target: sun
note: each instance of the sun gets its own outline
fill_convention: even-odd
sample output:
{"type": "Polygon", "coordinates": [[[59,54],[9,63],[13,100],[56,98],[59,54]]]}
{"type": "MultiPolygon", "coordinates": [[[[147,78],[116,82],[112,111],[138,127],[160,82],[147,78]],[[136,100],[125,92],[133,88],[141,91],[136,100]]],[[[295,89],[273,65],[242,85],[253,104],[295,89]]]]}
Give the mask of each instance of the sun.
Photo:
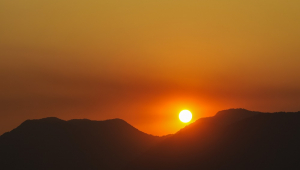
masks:
{"type": "Polygon", "coordinates": [[[182,123],[187,123],[191,121],[192,117],[192,113],[188,110],[183,110],[179,113],[179,117],[180,121],[184,122],[182,123]]]}

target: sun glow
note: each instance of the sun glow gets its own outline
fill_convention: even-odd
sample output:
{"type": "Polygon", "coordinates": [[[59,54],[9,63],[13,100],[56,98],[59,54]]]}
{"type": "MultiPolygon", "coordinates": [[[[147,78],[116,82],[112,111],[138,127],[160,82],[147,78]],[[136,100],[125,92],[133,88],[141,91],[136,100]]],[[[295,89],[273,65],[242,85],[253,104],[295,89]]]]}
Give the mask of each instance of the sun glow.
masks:
{"type": "Polygon", "coordinates": [[[180,121],[184,122],[182,123],[187,123],[191,121],[192,117],[192,113],[188,110],[183,110],[179,113],[179,117],[180,121]]]}

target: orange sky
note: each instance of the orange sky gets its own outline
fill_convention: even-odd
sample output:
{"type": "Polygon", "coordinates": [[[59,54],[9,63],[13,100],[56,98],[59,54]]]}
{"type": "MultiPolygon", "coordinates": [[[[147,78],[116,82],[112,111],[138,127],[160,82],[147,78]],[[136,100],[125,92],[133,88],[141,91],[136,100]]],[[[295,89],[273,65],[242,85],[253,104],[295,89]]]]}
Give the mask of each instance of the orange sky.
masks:
{"type": "Polygon", "coordinates": [[[202,1],[196,0],[153,0],[149,1],[141,0],[53,0],[45,1],[23,0],[1,0],[0,8],[0,134],[17,126],[24,120],[54,116],[64,119],[83,118],[99,120],[114,118],[121,118],[144,132],[159,135],[163,135],[175,132],[186,125],[178,121],[178,113],[185,108],[194,112],[194,120],[202,117],[214,115],[219,110],[233,108],[242,108],[261,111],[300,111],[300,55],[300,0],[267,0],[263,1],[219,0],[202,1]]]}

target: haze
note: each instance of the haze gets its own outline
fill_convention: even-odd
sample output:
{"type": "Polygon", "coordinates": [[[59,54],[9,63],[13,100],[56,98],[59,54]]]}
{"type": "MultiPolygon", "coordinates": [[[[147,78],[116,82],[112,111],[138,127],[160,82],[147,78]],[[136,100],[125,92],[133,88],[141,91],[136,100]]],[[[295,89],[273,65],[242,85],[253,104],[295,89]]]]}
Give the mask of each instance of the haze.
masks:
{"type": "Polygon", "coordinates": [[[178,121],[178,113],[184,109],[189,109],[193,114],[193,119],[214,115],[217,111],[230,108],[243,108],[262,111],[300,111],[300,64],[300,1],[292,0],[267,0],[263,1],[215,0],[206,1],[192,0],[97,0],[58,0],[37,1],[33,0],[0,0],[0,114],[1,134],[12,129],[25,120],[54,116],[64,119],[85,118],[98,120],[121,118],[143,131],[150,134],[163,135],[175,132],[186,125],[178,121]]]}

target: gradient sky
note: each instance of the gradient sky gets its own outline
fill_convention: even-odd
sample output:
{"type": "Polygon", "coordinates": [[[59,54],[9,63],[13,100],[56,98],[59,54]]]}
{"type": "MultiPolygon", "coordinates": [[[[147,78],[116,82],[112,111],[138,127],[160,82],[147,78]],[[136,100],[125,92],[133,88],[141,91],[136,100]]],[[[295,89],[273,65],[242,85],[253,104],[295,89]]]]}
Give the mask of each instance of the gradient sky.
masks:
{"type": "Polygon", "coordinates": [[[249,1],[235,0],[86,0],[0,0],[0,134],[13,129],[26,120],[53,116],[63,119],[85,118],[99,120],[121,118],[144,132],[156,135],[163,135],[175,132],[186,125],[178,121],[178,115],[181,110],[188,109],[194,113],[194,120],[202,117],[211,116],[220,110],[232,108],[245,108],[251,110],[272,112],[277,111],[300,111],[300,0],[253,0],[249,1]]]}

